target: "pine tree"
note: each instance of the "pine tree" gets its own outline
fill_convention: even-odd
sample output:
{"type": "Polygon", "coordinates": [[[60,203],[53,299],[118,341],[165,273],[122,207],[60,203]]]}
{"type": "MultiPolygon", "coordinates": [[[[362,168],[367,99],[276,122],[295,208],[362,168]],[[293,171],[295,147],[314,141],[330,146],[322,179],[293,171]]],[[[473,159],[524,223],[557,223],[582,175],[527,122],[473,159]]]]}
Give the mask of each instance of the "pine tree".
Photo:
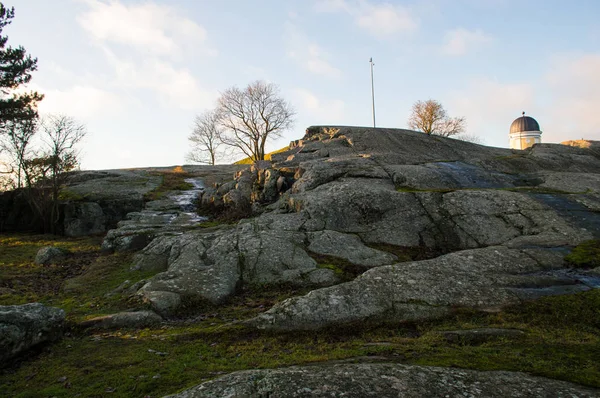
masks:
{"type": "Polygon", "coordinates": [[[0,134],[5,132],[7,125],[31,121],[38,117],[37,108],[37,103],[43,99],[43,95],[36,92],[22,93],[13,93],[16,88],[31,81],[31,72],[37,70],[37,58],[33,58],[27,54],[24,48],[20,46],[15,48],[6,45],[9,37],[2,35],[3,28],[11,23],[15,15],[14,8],[7,8],[0,2],[0,134]]]}

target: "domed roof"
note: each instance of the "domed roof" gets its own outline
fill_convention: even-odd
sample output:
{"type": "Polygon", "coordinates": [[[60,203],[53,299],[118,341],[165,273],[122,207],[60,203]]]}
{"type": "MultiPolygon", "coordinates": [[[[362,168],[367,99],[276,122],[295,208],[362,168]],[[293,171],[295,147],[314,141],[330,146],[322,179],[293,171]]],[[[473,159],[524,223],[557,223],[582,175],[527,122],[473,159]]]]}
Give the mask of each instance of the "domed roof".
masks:
{"type": "Polygon", "coordinates": [[[523,116],[518,118],[514,120],[510,127],[510,134],[514,133],[530,131],[540,131],[540,127],[537,121],[531,117],[527,116],[526,117],[523,111],[523,116]]]}

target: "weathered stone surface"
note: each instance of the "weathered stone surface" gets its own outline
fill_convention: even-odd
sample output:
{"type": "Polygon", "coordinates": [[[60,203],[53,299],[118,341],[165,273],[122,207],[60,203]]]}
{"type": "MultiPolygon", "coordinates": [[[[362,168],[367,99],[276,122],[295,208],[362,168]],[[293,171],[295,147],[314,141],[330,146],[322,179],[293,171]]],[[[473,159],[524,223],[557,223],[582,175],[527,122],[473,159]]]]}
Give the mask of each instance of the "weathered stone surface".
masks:
{"type": "Polygon", "coordinates": [[[556,172],[552,173],[543,173],[542,176],[544,182],[539,186],[542,188],[563,191],[571,193],[600,193],[600,174],[590,173],[567,173],[556,172]]]}
{"type": "Polygon", "coordinates": [[[168,270],[158,274],[149,280],[139,292],[148,299],[159,313],[164,314],[172,312],[181,304],[181,300],[171,300],[168,306],[157,304],[156,293],[166,293],[175,294],[182,298],[193,300],[203,299],[215,303],[219,303],[234,293],[240,278],[239,257],[234,243],[226,236],[210,236],[206,239],[215,239],[211,247],[206,247],[201,239],[186,239],[182,241],[175,241],[170,253],[168,270]]]}
{"type": "MultiPolygon", "coordinates": [[[[238,229],[238,247],[244,261],[243,274],[243,279],[251,283],[264,284],[283,283],[304,284],[305,276],[317,270],[317,264],[306,252],[303,245],[305,237],[303,233],[281,231],[260,231],[254,222],[241,223],[238,229]]],[[[326,270],[330,275],[329,284],[339,281],[332,270],[326,270]]],[[[320,278],[324,278],[323,272],[320,278]]]]}
{"type": "Polygon", "coordinates": [[[140,311],[138,312],[124,312],[93,318],[80,323],[80,326],[88,328],[101,329],[142,328],[152,326],[156,326],[162,322],[162,318],[154,312],[150,311],[140,311]]]}
{"type": "Polygon", "coordinates": [[[34,260],[36,264],[45,265],[54,264],[63,260],[70,254],[66,250],[52,246],[46,246],[39,249],[34,260]]]}
{"type": "Polygon", "coordinates": [[[307,249],[318,254],[327,255],[342,258],[354,264],[369,268],[394,263],[398,259],[395,255],[370,248],[364,245],[358,236],[354,235],[340,233],[335,231],[326,230],[322,231],[316,232],[309,234],[310,244],[307,249]]]}
{"type": "Polygon", "coordinates": [[[235,372],[168,397],[177,398],[225,397],[346,397],[350,398],[377,397],[412,397],[416,398],[427,397],[532,397],[596,397],[600,395],[599,390],[561,381],[538,377],[516,372],[492,371],[487,372],[450,368],[415,366],[385,363],[373,363],[369,364],[337,364],[244,371],[235,372]]]}
{"type": "Polygon", "coordinates": [[[63,326],[65,315],[64,311],[57,308],[47,307],[39,303],[30,303],[30,304],[11,306],[0,306],[0,367],[6,363],[6,361],[35,346],[42,343],[55,341],[62,336],[63,326]]]}
{"type": "Polygon", "coordinates": [[[438,317],[449,313],[453,308],[462,306],[484,310],[491,310],[540,296],[589,290],[589,286],[580,284],[577,277],[571,278],[567,275],[555,276],[548,274],[534,275],[535,271],[562,268],[562,259],[553,262],[540,263],[526,253],[519,250],[498,246],[481,249],[467,250],[446,255],[429,260],[377,267],[366,272],[350,282],[312,291],[305,296],[290,298],[276,305],[268,311],[249,321],[250,325],[263,329],[292,330],[317,328],[369,319],[380,322],[425,319],[438,317]],[[558,288],[549,291],[554,285],[558,288]]]}
{"type": "Polygon", "coordinates": [[[73,203],[68,203],[65,207],[64,231],[66,236],[76,237],[104,233],[106,230],[106,218],[100,204],[93,202],[75,202],[73,203]]]}
{"type": "Polygon", "coordinates": [[[180,294],[175,293],[166,291],[144,291],[143,296],[144,300],[151,304],[154,310],[160,315],[165,316],[173,314],[180,307],[182,303],[182,299],[180,294]]]}
{"type": "Polygon", "coordinates": [[[435,189],[446,190],[473,188],[489,189],[492,188],[509,188],[515,186],[515,179],[513,176],[484,169],[464,162],[457,161],[455,162],[440,162],[421,165],[391,165],[386,167],[386,171],[391,174],[396,187],[404,189],[427,190],[435,189]]]}
{"type": "Polygon", "coordinates": [[[93,201],[121,199],[133,199],[142,200],[144,194],[156,188],[161,183],[161,177],[153,175],[142,169],[136,170],[119,170],[97,171],[86,171],[73,173],[68,183],[68,191],[74,195],[78,195],[85,198],[89,201],[93,201]]]}
{"type": "Polygon", "coordinates": [[[168,262],[172,247],[179,238],[179,236],[164,235],[155,239],[140,252],[135,255],[134,260],[133,270],[152,271],[166,271],[168,267],[168,262]]]}
{"type": "MultiPolygon", "coordinates": [[[[146,248],[136,256],[135,269],[156,270],[167,267],[165,271],[158,274],[149,280],[139,292],[151,302],[157,302],[151,296],[157,292],[171,292],[187,300],[207,300],[213,303],[220,303],[235,293],[236,289],[241,283],[254,284],[273,284],[288,283],[296,285],[326,286],[340,281],[332,270],[318,268],[316,263],[303,248],[304,234],[291,231],[258,231],[256,222],[246,222],[239,225],[235,230],[227,229],[209,233],[199,232],[173,236],[163,236],[156,239],[146,248]]],[[[155,309],[162,314],[174,312],[176,308],[162,309],[160,302],[155,309]]]]}

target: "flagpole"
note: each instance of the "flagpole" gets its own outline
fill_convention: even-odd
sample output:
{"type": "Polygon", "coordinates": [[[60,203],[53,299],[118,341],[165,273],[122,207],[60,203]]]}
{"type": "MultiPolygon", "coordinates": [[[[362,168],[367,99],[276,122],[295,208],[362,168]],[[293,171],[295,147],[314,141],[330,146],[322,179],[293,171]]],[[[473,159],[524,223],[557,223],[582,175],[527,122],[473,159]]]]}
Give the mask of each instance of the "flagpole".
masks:
{"type": "Polygon", "coordinates": [[[374,85],[373,68],[374,64],[371,56],[369,63],[370,62],[371,79],[372,97],[372,111],[373,121],[373,125],[374,129],[376,127],[375,110],[375,106],[374,89],[374,85]]]}

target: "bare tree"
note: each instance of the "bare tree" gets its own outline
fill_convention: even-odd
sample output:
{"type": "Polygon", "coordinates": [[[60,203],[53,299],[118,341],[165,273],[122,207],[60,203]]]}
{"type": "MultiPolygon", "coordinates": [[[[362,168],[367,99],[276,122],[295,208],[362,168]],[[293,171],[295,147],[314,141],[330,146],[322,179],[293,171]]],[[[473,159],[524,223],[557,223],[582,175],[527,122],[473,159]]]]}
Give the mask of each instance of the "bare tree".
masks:
{"type": "Polygon", "coordinates": [[[192,145],[192,150],[186,155],[186,159],[193,162],[215,165],[217,160],[221,160],[225,155],[223,150],[223,143],[221,140],[222,129],[219,125],[219,118],[217,112],[213,110],[204,113],[196,117],[194,124],[193,132],[188,138],[192,145]]]}
{"type": "Polygon", "coordinates": [[[413,105],[411,115],[408,122],[409,128],[432,135],[437,135],[447,137],[465,132],[466,122],[464,117],[450,118],[440,102],[431,99],[426,101],[418,101],[413,105]]]}
{"type": "Polygon", "coordinates": [[[22,188],[24,181],[24,164],[31,150],[30,146],[31,142],[37,131],[37,118],[33,119],[27,119],[16,121],[7,121],[4,125],[5,134],[0,144],[0,150],[3,150],[6,155],[9,159],[7,165],[8,167],[1,173],[11,175],[15,188],[22,188]]]}
{"type": "Polygon", "coordinates": [[[75,146],[84,138],[87,133],[85,126],[81,124],[71,117],[63,115],[50,115],[43,118],[40,124],[40,129],[42,148],[33,158],[27,159],[24,163],[24,169],[30,201],[43,223],[44,232],[56,233],[60,214],[59,209],[59,195],[61,187],[66,181],[67,173],[75,169],[79,164],[79,154],[75,146]]]}
{"type": "Polygon", "coordinates": [[[284,131],[290,128],[293,124],[294,111],[290,104],[280,97],[278,87],[274,84],[261,81],[255,81],[242,90],[236,87],[229,88],[221,94],[216,111],[220,126],[223,130],[220,140],[226,145],[238,149],[253,161],[264,160],[265,152],[265,145],[267,140],[280,137],[284,131]]]}

